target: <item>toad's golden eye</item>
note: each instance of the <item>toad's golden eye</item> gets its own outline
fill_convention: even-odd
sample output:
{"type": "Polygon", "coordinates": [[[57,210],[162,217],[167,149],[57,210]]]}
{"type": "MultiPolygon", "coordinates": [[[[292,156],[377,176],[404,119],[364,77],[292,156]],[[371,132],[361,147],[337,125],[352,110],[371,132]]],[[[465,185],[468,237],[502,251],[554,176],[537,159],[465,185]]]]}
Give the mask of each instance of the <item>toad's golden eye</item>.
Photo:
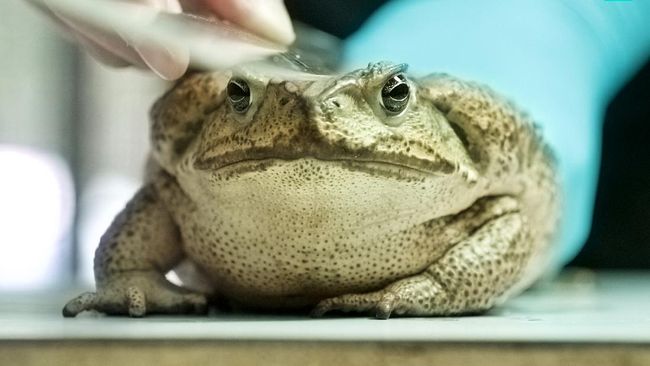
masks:
{"type": "Polygon", "coordinates": [[[392,76],[388,79],[382,88],[381,93],[381,103],[387,114],[391,115],[395,115],[399,114],[405,110],[408,104],[410,97],[410,87],[408,82],[403,74],[399,73],[392,76]]]}
{"type": "Polygon", "coordinates": [[[252,103],[251,92],[247,82],[240,78],[234,78],[229,81],[227,88],[227,96],[230,103],[234,111],[238,113],[242,113],[246,112],[252,103]]]}

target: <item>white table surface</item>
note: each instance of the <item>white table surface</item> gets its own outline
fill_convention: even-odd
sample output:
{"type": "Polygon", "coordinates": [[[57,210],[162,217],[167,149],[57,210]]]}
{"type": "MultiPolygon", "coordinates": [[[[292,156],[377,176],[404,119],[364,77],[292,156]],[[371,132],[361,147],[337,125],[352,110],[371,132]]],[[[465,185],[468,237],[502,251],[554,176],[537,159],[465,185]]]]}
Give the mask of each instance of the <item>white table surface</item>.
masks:
{"type": "Polygon", "coordinates": [[[140,319],[106,316],[95,313],[86,313],[74,318],[62,318],[61,307],[79,289],[40,293],[0,293],[0,341],[51,340],[245,340],[277,341],[296,340],[319,341],[410,341],[435,342],[584,343],[588,344],[611,343],[650,345],[650,272],[630,273],[598,273],[580,272],[529,291],[487,314],[479,316],[443,318],[392,318],[388,320],[376,320],[366,315],[350,316],[343,315],[314,319],[301,315],[222,314],[214,312],[208,316],[151,316],[140,319]]]}

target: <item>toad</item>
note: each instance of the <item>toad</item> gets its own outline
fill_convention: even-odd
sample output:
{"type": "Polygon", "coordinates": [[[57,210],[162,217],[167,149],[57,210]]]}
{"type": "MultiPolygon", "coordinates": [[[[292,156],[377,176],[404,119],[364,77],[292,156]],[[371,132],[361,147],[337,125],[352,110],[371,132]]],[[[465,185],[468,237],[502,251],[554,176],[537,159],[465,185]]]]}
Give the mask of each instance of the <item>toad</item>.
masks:
{"type": "Polygon", "coordinates": [[[441,74],[412,79],[404,65],[379,63],[342,75],[309,75],[287,79],[270,76],[245,68],[226,73],[194,73],[185,77],[156,102],[151,112],[151,157],[145,182],[102,237],[94,260],[96,292],[87,292],[70,301],[62,310],[65,317],[89,310],[139,317],[149,313],[205,313],[209,298],[221,298],[245,308],[260,310],[310,309],[315,317],[333,310],[367,312],[384,319],[391,315],[436,316],[484,312],[531,284],[544,270],[557,228],[559,193],[552,154],[529,118],[501,96],[481,85],[441,74]],[[181,286],[170,283],[165,275],[182,262],[194,269],[181,286]]]}

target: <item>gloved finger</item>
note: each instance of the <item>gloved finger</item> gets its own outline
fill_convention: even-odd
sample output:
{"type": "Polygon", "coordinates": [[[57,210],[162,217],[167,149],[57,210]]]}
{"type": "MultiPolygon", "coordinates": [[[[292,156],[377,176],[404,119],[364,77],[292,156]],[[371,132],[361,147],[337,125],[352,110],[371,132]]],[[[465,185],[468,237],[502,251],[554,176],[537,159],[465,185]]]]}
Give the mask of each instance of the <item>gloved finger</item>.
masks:
{"type": "MultiPolygon", "coordinates": [[[[183,75],[189,64],[189,54],[187,50],[170,48],[155,42],[141,39],[129,39],[116,32],[99,29],[75,19],[70,19],[51,10],[47,10],[48,14],[62,27],[74,36],[92,56],[101,62],[113,66],[121,66],[132,65],[145,69],[150,69],[163,78],[169,80],[176,79],[183,75]]],[[[182,10],[177,0],[128,0],[129,3],[155,8],[163,11],[178,12],[182,10]]],[[[156,17],[151,17],[152,22],[156,17]]],[[[150,12],[146,14],[156,14],[150,12]]]]}
{"type": "Polygon", "coordinates": [[[122,58],[118,56],[114,53],[100,46],[96,43],[82,34],[77,33],[73,35],[76,39],[89,54],[95,59],[106,65],[114,67],[125,67],[131,65],[131,63],[122,58]]]}
{"type": "Polygon", "coordinates": [[[139,40],[133,42],[133,47],[146,65],[161,78],[168,80],[172,80],[180,78],[185,72],[189,66],[190,56],[188,49],[172,48],[168,47],[153,41],[139,40]]]}
{"type": "MultiPolygon", "coordinates": [[[[282,0],[202,0],[206,8],[219,17],[237,24],[262,37],[286,45],[291,44],[295,39],[295,35],[288,12],[282,0]]],[[[189,0],[188,3],[196,3],[198,0],[189,0]]]]}
{"type": "Polygon", "coordinates": [[[72,42],[77,41],[96,59],[111,66],[122,67],[130,64],[127,61],[103,48],[88,38],[72,29],[70,26],[68,26],[61,16],[57,14],[50,9],[38,3],[31,3],[35,7],[48,17],[55,27],[61,31],[61,35],[72,42]]]}
{"type": "MultiPolygon", "coordinates": [[[[150,69],[163,79],[172,80],[179,78],[183,75],[189,66],[190,58],[189,51],[183,48],[166,46],[154,41],[143,39],[128,39],[125,35],[123,36],[136,52],[148,68],[150,69]]],[[[151,7],[163,11],[178,13],[182,12],[180,4],[177,0],[128,0],[132,3],[151,7]]]]}
{"type": "Polygon", "coordinates": [[[145,293],[139,288],[135,286],[132,286],[127,289],[126,296],[128,312],[131,317],[141,317],[145,315],[147,310],[145,293]]]}
{"type": "Polygon", "coordinates": [[[122,64],[125,62],[143,68],[147,68],[146,64],[138,54],[119,34],[94,27],[78,20],[74,20],[59,14],[55,11],[51,11],[58,21],[64,25],[80,42],[86,48],[90,51],[91,55],[95,56],[100,61],[110,64],[122,64]],[[120,63],[120,59],[124,61],[120,63]]]}
{"type": "MultiPolygon", "coordinates": [[[[182,12],[182,8],[179,0],[120,0],[118,1],[122,1],[134,4],[148,6],[158,9],[174,13],[178,13],[182,12]]],[[[117,2],[118,0],[112,0],[117,2]]]]}

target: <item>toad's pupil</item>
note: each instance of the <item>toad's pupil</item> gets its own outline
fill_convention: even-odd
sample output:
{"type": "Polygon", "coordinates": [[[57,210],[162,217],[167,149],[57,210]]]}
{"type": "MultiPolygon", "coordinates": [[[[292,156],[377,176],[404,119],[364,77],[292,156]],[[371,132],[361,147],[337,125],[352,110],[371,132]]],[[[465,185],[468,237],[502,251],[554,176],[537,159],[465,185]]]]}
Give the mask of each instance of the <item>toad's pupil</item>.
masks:
{"type": "Polygon", "coordinates": [[[402,101],[408,98],[409,90],[409,88],[407,84],[400,84],[396,86],[389,92],[389,97],[393,99],[398,101],[402,101]]]}
{"type": "Polygon", "coordinates": [[[230,103],[235,111],[241,113],[246,111],[250,105],[251,100],[251,96],[250,89],[248,85],[244,80],[240,79],[233,79],[228,83],[227,90],[228,98],[230,103]]]}
{"type": "Polygon", "coordinates": [[[410,93],[410,87],[403,74],[397,74],[388,79],[384,85],[381,92],[381,101],[383,106],[387,113],[393,115],[398,114],[405,110],[408,104],[410,93]]]}

